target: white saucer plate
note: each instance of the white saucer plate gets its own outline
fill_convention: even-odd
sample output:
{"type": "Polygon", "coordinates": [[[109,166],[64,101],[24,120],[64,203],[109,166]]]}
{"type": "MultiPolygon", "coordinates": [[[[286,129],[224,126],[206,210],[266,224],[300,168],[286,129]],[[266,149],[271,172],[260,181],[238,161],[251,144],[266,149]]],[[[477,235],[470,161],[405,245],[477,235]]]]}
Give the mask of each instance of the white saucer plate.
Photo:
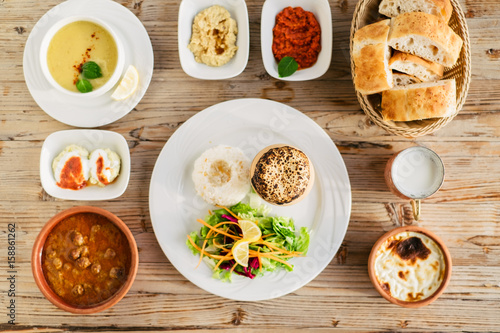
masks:
{"type": "Polygon", "coordinates": [[[245,68],[247,64],[249,55],[249,21],[246,3],[242,0],[183,0],[179,8],[178,31],[178,43],[181,66],[185,73],[194,78],[209,80],[218,80],[231,78],[240,74],[245,68]],[[224,65],[219,67],[213,67],[196,62],[193,54],[188,48],[191,39],[192,31],[192,26],[194,18],[199,12],[214,5],[220,5],[228,10],[232,18],[236,20],[238,31],[236,45],[238,46],[238,50],[232,59],[224,65]]]}
{"type": "Polygon", "coordinates": [[[129,148],[126,140],[122,135],[112,131],[81,129],[54,132],[45,139],[42,147],[40,159],[40,175],[42,186],[47,193],[56,198],[68,200],[87,200],[91,201],[100,200],[108,200],[116,198],[122,195],[125,191],[129,183],[131,165],[129,148]],[[74,144],[78,145],[86,149],[90,152],[99,148],[103,149],[108,148],[115,152],[120,156],[121,162],[121,167],[119,175],[112,183],[104,187],[100,187],[96,185],[90,185],[78,190],[63,189],[57,186],[52,167],[53,160],[68,146],[74,144]]]}
{"type": "Polygon", "coordinates": [[[315,79],[326,73],[331,63],[333,37],[331,11],[328,0],[308,0],[304,1],[298,0],[266,0],[262,8],[261,23],[261,49],[264,66],[269,75],[275,78],[285,81],[303,81],[315,79]],[[321,28],[321,49],[317,61],[312,67],[300,70],[287,77],[280,78],[278,72],[278,64],[274,57],[272,50],[273,36],[273,30],[276,20],[276,15],[288,6],[295,7],[302,7],[304,10],[312,12],[316,18],[321,28]]]}
{"type": "Polygon", "coordinates": [[[42,110],[56,120],[69,125],[79,127],[98,127],[114,122],[129,113],[140,101],[146,92],[152,78],[154,63],[153,49],[147,32],[139,19],[125,7],[113,1],[107,0],[69,0],[52,8],[37,22],[29,36],[24,50],[23,67],[26,84],[32,96],[42,110]],[[92,16],[104,21],[111,26],[123,43],[125,56],[124,71],[129,65],[133,65],[137,68],[140,77],[139,86],[133,95],[124,101],[114,101],[110,97],[115,88],[100,96],[89,99],[74,97],[57,90],[49,83],[42,71],[40,63],[40,51],[43,37],[55,23],[66,17],[75,15],[86,16],[92,16]]]}
{"type": "Polygon", "coordinates": [[[201,288],[216,295],[235,300],[254,301],[269,299],[288,294],[303,286],[316,277],[330,262],[341,245],[348,225],[351,207],[351,188],[345,164],[335,145],[322,128],[304,114],[284,104],[262,99],[239,99],[221,103],[208,108],[192,117],[176,131],[162,149],[155,165],[151,180],[149,200],[151,220],[159,244],[171,263],[189,280],[201,288]],[[193,231],[199,231],[201,226],[195,219],[206,217],[208,209],[215,209],[203,201],[196,193],[191,176],[194,162],[206,149],[222,144],[241,148],[250,161],[262,148],[277,143],[289,144],[303,150],[312,161],[316,172],[316,179],[310,194],[297,204],[283,207],[273,206],[270,215],[287,216],[294,218],[296,228],[307,227],[311,232],[309,251],[305,257],[294,258],[289,261],[294,267],[293,271],[266,272],[264,276],[252,280],[241,276],[234,276],[231,283],[213,279],[211,270],[206,264],[196,268],[199,257],[192,254],[186,245],[187,235],[193,231]]]}

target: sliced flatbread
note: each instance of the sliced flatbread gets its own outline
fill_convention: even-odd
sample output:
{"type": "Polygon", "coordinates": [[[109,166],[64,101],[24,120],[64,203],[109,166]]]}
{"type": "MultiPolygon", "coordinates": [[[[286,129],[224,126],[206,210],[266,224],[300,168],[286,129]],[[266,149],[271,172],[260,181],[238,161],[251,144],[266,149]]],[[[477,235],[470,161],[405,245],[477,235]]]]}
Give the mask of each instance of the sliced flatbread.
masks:
{"type": "Polygon", "coordinates": [[[413,55],[397,51],[396,51],[391,58],[389,62],[389,66],[391,69],[411,75],[412,75],[425,82],[430,81],[435,81],[440,80],[443,76],[444,66],[421,58],[413,55]]]}
{"type": "Polygon", "coordinates": [[[379,93],[393,87],[392,71],[390,70],[388,65],[391,53],[387,43],[390,27],[390,19],[389,19],[368,25],[356,31],[353,41],[353,58],[355,66],[354,77],[354,83],[356,90],[365,95],[379,93]]]}
{"type": "Polygon", "coordinates": [[[452,116],[456,111],[456,86],[455,79],[432,82],[419,83],[395,88],[383,92],[381,105],[383,119],[387,121],[409,121],[432,118],[452,116]]]}
{"type": "Polygon", "coordinates": [[[462,39],[448,26],[446,22],[433,15],[425,13],[413,12],[411,13],[405,13],[391,19],[391,26],[388,43],[391,47],[399,51],[412,54],[447,67],[451,67],[457,62],[463,43],[462,39]]]}
{"type": "Polygon", "coordinates": [[[394,87],[404,86],[417,83],[421,83],[422,81],[414,76],[402,73],[393,72],[393,77],[394,87]]]}
{"type": "Polygon", "coordinates": [[[384,15],[390,17],[395,17],[401,14],[409,12],[422,12],[434,15],[446,22],[448,22],[452,14],[453,9],[450,0],[382,0],[379,6],[379,12],[384,15]]]}

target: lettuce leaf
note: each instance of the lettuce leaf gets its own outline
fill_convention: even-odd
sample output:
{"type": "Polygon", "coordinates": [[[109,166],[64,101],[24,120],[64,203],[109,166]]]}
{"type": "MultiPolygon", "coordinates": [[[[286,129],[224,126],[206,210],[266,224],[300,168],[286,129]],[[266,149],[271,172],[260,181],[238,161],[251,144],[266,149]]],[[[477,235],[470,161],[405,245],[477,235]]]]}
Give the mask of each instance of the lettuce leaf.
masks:
{"type": "MultiPolygon", "coordinates": [[[[200,253],[200,251],[195,248],[187,238],[186,243],[187,247],[191,250],[191,252],[195,255],[200,253]]],[[[189,235],[195,244],[197,244],[199,243],[199,239],[198,235],[196,231],[194,231],[189,234],[189,235]]]]}
{"type": "Polygon", "coordinates": [[[272,222],[272,226],[274,231],[277,235],[281,235],[285,240],[288,245],[287,249],[293,249],[295,241],[296,236],[295,235],[295,228],[294,223],[292,219],[287,217],[274,217],[272,222]]]}
{"type": "Polygon", "coordinates": [[[309,245],[310,237],[309,231],[308,231],[306,227],[301,227],[300,230],[300,234],[296,242],[295,251],[300,252],[301,252],[304,257],[307,253],[309,245]]]}

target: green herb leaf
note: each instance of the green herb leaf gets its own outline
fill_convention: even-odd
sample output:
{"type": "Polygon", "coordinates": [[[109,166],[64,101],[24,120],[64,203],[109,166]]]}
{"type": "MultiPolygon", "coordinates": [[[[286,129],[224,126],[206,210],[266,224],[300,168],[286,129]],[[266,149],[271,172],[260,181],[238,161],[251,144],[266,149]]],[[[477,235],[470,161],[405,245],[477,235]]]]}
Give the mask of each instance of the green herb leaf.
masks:
{"type": "Polygon", "coordinates": [[[82,93],[87,93],[92,91],[93,89],[93,88],[91,84],[88,80],[84,79],[80,79],[76,84],[77,89],[82,93]]]}
{"type": "Polygon", "coordinates": [[[82,65],[82,74],[85,78],[90,79],[94,79],[102,77],[102,74],[101,69],[98,64],[92,61],[88,61],[82,65]]]}
{"type": "Polygon", "coordinates": [[[291,75],[296,72],[298,68],[298,64],[293,57],[287,57],[289,56],[282,58],[278,65],[278,73],[281,78],[290,76],[291,75]]]}

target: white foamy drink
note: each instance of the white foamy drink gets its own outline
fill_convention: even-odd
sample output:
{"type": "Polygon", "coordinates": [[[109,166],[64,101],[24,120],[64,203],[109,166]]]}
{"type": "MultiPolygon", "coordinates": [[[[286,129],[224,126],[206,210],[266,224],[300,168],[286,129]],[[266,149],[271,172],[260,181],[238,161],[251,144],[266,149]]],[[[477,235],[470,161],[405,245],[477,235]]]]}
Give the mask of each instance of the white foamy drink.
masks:
{"type": "Polygon", "coordinates": [[[412,199],[422,199],[430,196],[436,192],[442,185],[444,178],[444,166],[441,160],[437,154],[431,150],[424,147],[412,147],[401,152],[394,161],[391,172],[393,182],[398,191],[404,195],[412,199]]]}

